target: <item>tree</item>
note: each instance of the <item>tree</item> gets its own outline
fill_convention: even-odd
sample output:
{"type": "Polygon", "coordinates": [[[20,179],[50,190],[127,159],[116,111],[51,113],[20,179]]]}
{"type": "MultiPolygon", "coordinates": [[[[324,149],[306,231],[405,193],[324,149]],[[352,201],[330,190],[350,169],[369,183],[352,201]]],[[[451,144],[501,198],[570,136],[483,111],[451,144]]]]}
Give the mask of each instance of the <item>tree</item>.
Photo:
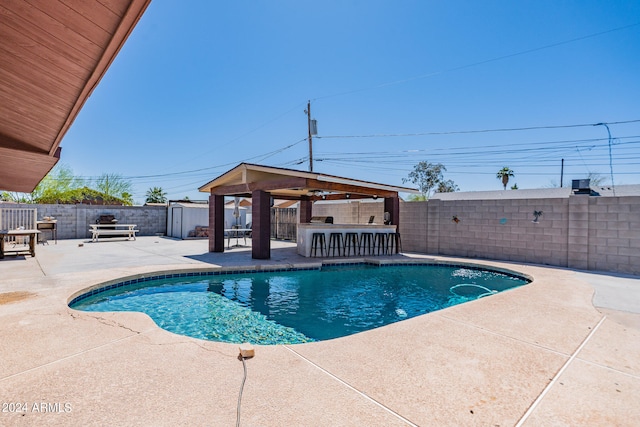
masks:
{"type": "Polygon", "coordinates": [[[590,181],[590,185],[597,186],[595,187],[604,185],[607,180],[607,178],[603,177],[603,176],[596,172],[589,172],[588,177],[590,181]]]}
{"type": "Polygon", "coordinates": [[[415,166],[413,171],[408,174],[408,178],[402,178],[403,184],[409,181],[417,185],[421,193],[428,199],[430,191],[436,187],[439,183],[443,181],[443,172],[447,169],[440,163],[435,164],[425,161],[421,161],[415,166]]]}
{"type": "Polygon", "coordinates": [[[443,193],[459,191],[459,187],[451,180],[445,180],[447,181],[442,181],[438,183],[438,188],[437,186],[436,192],[443,193]]]}
{"type": "Polygon", "coordinates": [[[124,200],[128,204],[132,204],[131,195],[132,185],[131,181],[126,180],[119,174],[113,174],[103,173],[96,181],[96,189],[102,193],[108,198],[114,198],[124,200]]]}
{"type": "Polygon", "coordinates": [[[121,198],[125,205],[132,205],[134,204],[133,195],[127,192],[124,192],[121,194],[121,198]]]}
{"type": "Polygon", "coordinates": [[[511,186],[511,190],[518,190],[519,188],[516,182],[515,184],[511,186]]]}
{"type": "Polygon", "coordinates": [[[425,195],[423,194],[412,194],[407,197],[407,201],[412,202],[422,201],[426,201],[427,199],[425,195]]]}
{"type": "Polygon", "coordinates": [[[38,197],[37,203],[50,204],[73,204],[77,203],[90,204],[119,205],[130,205],[131,203],[125,199],[106,195],[97,190],[85,186],[83,187],[70,190],[49,199],[47,195],[38,197]]]}
{"type": "Polygon", "coordinates": [[[131,186],[130,182],[125,181],[118,175],[103,174],[98,181],[98,186],[102,191],[90,188],[86,184],[84,179],[75,175],[69,166],[62,164],[58,164],[50,171],[36,187],[32,193],[14,193],[4,192],[0,195],[0,199],[23,203],[60,204],[87,203],[108,204],[129,205],[133,204],[133,199],[128,190],[131,186]]]}
{"type": "Polygon", "coordinates": [[[86,186],[83,179],[74,175],[73,170],[68,166],[64,164],[58,164],[50,171],[36,187],[31,194],[32,200],[36,203],[69,203],[73,202],[73,195],[75,191],[86,186]]]}
{"type": "Polygon", "coordinates": [[[501,180],[505,191],[509,180],[509,178],[514,176],[514,171],[510,169],[511,168],[505,166],[500,170],[498,171],[497,175],[496,175],[498,179],[502,179],[501,180]]]}
{"type": "Polygon", "coordinates": [[[30,197],[30,194],[17,192],[11,192],[3,191],[0,195],[0,201],[12,202],[19,203],[33,203],[33,201],[30,197]]]}
{"type": "Polygon", "coordinates": [[[146,203],[166,203],[167,201],[166,194],[161,187],[154,187],[149,189],[146,193],[146,203]]]}

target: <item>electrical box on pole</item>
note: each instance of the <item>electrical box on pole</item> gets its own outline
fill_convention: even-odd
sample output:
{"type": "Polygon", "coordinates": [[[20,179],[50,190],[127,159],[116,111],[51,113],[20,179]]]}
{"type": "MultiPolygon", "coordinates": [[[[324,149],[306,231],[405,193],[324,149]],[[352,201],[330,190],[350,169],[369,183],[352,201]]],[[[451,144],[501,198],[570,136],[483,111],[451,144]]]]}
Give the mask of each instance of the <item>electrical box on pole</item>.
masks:
{"type": "Polygon", "coordinates": [[[317,135],[317,123],[315,119],[313,121],[311,118],[310,101],[308,101],[307,108],[304,112],[307,114],[308,124],[308,134],[309,156],[309,171],[313,173],[313,158],[312,137],[313,135],[317,135]]]}

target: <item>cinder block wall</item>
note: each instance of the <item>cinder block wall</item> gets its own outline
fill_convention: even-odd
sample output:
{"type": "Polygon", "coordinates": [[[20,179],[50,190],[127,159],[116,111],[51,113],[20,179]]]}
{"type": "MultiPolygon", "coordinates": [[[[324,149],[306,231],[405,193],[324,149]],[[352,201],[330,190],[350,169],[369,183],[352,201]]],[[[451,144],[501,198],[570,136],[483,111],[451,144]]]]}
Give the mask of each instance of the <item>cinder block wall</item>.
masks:
{"type": "Polygon", "coordinates": [[[139,231],[138,235],[154,235],[159,233],[166,234],[167,208],[162,206],[125,206],[93,205],[37,204],[23,204],[17,206],[27,208],[37,207],[38,221],[45,216],[55,217],[58,239],[67,239],[90,238],[89,224],[94,224],[100,215],[114,215],[118,222],[124,224],[136,224],[139,231]]]}
{"type": "Polygon", "coordinates": [[[428,214],[428,205],[426,201],[422,202],[400,202],[400,225],[399,229],[402,241],[402,251],[425,253],[429,252],[428,247],[428,233],[429,229],[428,214]]]}
{"type": "MultiPolygon", "coordinates": [[[[426,207],[426,220],[423,226],[427,229],[426,250],[418,242],[405,238],[411,231],[406,229],[408,220],[401,224],[404,250],[443,255],[482,258],[551,265],[586,270],[605,271],[640,275],[640,197],[634,196],[620,197],[593,197],[585,195],[573,195],[567,198],[490,200],[463,200],[455,201],[429,200],[426,207]],[[534,211],[543,211],[542,216],[534,223],[534,211]],[[455,223],[454,216],[460,220],[455,223]]],[[[414,210],[413,203],[403,203],[401,207],[401,218],[408,216],[408,208],[414,210]]],[[[421,227],[417,225],[412,229],[417,230],[421,227]]]]}
{"type": "Polygon", "coordinates": [[[588,230],[587,246],[585,250],[587,257],[587,269],[592,270],[610,271],[640,275],[640,197],[635,196],[627,197],[589,197],[587,226],[588,230]]]}
{"type": "MultiPolygon", "coordinates": [[[[400,202],[400,229],[404,251],[432,254],[542,264],[586,270],[605,271],[640,275],[640,196],[613,197],[594,197],[586,195],[573,195],[567,198],[509,199],[503,200],[443,200],[433,199],[426,202],[400,202]],[[534,211],[543,211],[538,221],[534,223],[534,211]]],[[[335,223],[366,223],[370,215],[376,215],[376,222],[383,217],[383,203],[353,203],[313,204],[313,215],[333,215],[335,223]]]]}
{"type": "Polygon", "coordinates": [[[450,201],[433,200],[427,203],[440,205],[431,211],[438,216],[438,229],[431,228],[430,233],[438,233],[438,246],[429,247],[431,252],[444,255],[461,256],[472,258],[485,258],[543,264],[566,266],[568,249],[567,236],[568,207],[566,199],[536,199],[530,200],[515,199],[511,200],[472,200],[450,201]],[[543,211],[538,221],[534,223],[534,211],[543,211]]]}
{"type": "MultiPolygon", "coordinates": [[[[374,202],[356,201],[337,203],[314,203],[312,210],[312,216],[333,216],[335,224],[364,224],[368,223],[370,216],[374,216],[374,222],[381,225],[384,221],[384,202],[380,200],[374,202]]],[[[402,240],[403,250],[414,252],[427,252],[427,202],[400,202],[400,231],[402,240]]]]}
{"type": "MultiPolygon", "coordinates": [[[[559,266],[587,270],[604,271],[640,275],[640,196],[610,197],[595,197],[584,195],[573,195],[567,198],[488,200],[456,200],[446,201],[434,199],[427,202],[400,202],[400,229],[404,251],[431,254],[502,260],[559,266]],[[537,223],[533,223],[535,210],[544,212],[537,223]],[[454,216],[458,218],[458,222],[453,221],[454,216]]],[[[50,205],[18,205],[18,207],[38,207],[38,220],[45,216],[57,217],[58,239],[89,238],[88,226],[96,221],[99,215],[113,214],[121,223],[137,223],[141,235],[166,234],[167,207],[148,206],[50,205]]],[[[384,203],[379,200],[375,202],[315,203],[312,212],[314,216],[334,216],[334,223],[353,224],[365,224],[373,214],[377,223],[383,223],[384,203]]]]}
{"type": "Polygon", "coordinates": [[[375,216],[374,222],[382,225],[384,218],[384,204],[382,199],[374,202],[354,201],[346,201],[342,203],[327,203],[317,202],[313,204],[312,211],[312,216],[333,216],[335,224],[366,224],[369,220],[370,216],[375,216]]]}

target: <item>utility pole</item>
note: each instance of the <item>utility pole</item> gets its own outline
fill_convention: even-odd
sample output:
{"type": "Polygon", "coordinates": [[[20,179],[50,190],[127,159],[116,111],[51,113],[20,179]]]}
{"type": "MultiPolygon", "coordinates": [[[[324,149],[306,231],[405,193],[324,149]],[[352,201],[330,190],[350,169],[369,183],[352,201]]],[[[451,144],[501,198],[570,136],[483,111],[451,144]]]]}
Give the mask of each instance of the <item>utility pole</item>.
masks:
{"type": "Polygon", "coordinates": [[[606,128],[608,135],[609,158],[611,184],[613,191],[613,195],[615,196],[616,195],[615,190],[614,175],[613,171],[612,150],[612,138],[611,133],[609,127],[606,123],[599,123],[594,125],[595,126],[603,126],[606,128]]]}
{"type": "Polygon", "coordinates": [[[561,189],[563,186],[563,182],[564,164],[564,158],[562,158],[561,161],[561,167],[560,184],[561,189]]]}
{"type": "Polygon", "coordinates": [[[308,135],[309,157],[309,171],[313,173],[313,158],[312,139],[311,118],[310,101],[309,99],[305,113],[307,114],[308,122],[308,135]]]}

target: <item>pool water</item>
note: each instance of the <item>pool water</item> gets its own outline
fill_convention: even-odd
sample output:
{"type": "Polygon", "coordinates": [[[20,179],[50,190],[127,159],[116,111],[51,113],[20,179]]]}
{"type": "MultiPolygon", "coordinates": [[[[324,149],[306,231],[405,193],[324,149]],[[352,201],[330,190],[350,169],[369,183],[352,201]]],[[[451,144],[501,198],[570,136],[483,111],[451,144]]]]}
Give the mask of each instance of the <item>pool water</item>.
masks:
{"type": "Polygon", "coordinates": [[[71,304],[72,308],[87,311],[138,311],[148,314],[160,327],[175,333],[202,339],[237,343],[246,342],[257,344],[291,344],[336,338],[379,327],[465,302],[528,283],[527,279],[513,275],[481,269],[447,265],[377,266],[360,264],[347,266],[323,266],[321,270],[261,272],[157,279],[115,288],[86,297],[77,298],[71,304]]]}

